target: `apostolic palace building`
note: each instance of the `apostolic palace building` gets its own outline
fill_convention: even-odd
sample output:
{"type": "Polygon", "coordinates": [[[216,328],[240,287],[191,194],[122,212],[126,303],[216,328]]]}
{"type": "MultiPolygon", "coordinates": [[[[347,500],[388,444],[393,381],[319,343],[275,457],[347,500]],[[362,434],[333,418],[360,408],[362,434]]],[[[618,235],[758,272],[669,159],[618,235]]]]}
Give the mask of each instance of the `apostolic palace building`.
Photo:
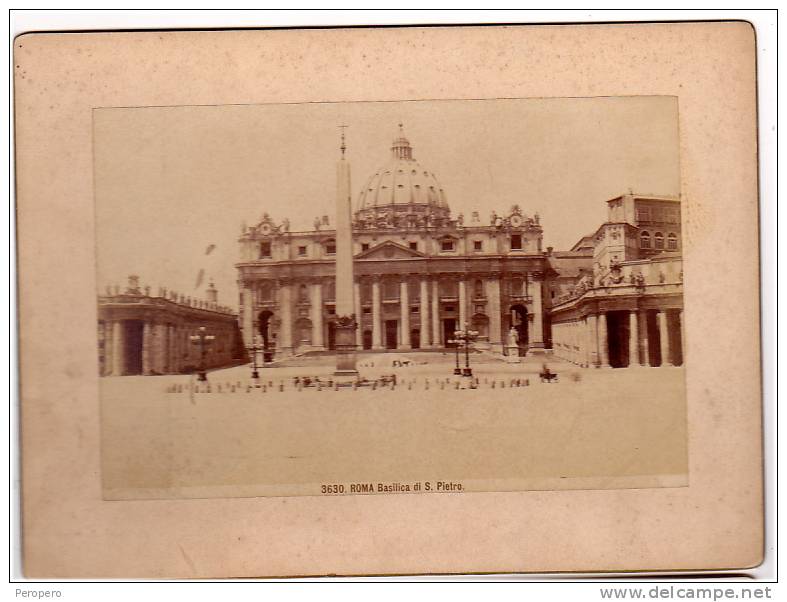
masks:
{"type": "MultiPolygon", "coordinates": [[[[499,353],[522,355],[550,353],[582,366],[677,365],[682,363],[682,291],[680,199],[630,193],[608,200],[608,220],[566,252],[542,247],[543,231],[537,214],[530,215],[515,205],[503,214],[472,212],[470,216],[452,215],[446,192],[434,174],[415,159],[412,147],[400,128],[386,163],[367,178],[358,194],[352,222],[354,253],[354,300],[357,350],[443,349],[463,325],[479,332],[477,347],[499,353]]],[[[318,217],[310,231],[291,231],[288,219],[276,223],[266,212],[255,226],[244,228],[240,238],[240,259],[237,265],[240,294],[239,323],[246,346],[257,340],[280,357],[333,349],[335,342],[335,273],[336,233],[328,216],[318,217]]]]}

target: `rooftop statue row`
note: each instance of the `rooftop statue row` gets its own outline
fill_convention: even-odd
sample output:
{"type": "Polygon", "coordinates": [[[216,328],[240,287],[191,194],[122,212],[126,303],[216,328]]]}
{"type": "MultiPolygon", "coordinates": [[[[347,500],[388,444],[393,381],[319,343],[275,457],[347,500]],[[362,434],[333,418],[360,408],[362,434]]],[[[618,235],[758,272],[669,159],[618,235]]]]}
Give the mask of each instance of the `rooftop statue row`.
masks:
{"type": "MultiPolygon", "coordinates": [[[[126,286],[124,290],[118,285],[106,286],[104,297],[142,297],[154,299],[163,299],[187,307],[230,314],[234,313],[231,308],[219,304],[211,299],[205,300],[181,294],[163,287],[158,287],[155,295],[150,285],[140,286],[139,277],[135,275],[130,275],[126,286]]],[[[207,291],[209,297],[215,297],[217,293],[215,287],[211,281],[207,291]]]]}

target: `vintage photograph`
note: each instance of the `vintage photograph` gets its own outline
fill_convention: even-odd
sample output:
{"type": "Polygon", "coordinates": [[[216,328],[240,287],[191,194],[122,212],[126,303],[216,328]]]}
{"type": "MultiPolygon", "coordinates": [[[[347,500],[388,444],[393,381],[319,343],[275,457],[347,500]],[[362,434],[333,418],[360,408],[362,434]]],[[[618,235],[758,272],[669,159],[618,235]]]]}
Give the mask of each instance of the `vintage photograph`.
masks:
{"type": "Polygon", "coordinates": [[[674,96],[606,97],[94,108],[93,129],[101,437],[101,479],[104,499],[325,495],[670,487],[688,486],[678,101],[674,96]]]}

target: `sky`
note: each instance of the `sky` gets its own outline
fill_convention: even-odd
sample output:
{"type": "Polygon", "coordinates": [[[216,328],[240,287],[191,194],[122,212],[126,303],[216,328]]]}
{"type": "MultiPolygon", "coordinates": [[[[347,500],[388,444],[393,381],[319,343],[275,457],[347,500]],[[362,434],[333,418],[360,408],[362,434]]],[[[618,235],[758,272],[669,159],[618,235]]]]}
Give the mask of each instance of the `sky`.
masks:
{"type": "Polygon", "coordinates": [[[680,191],[677,99],[673,97],[601,97],[593,98],[330,103],[112,108],[94,109],[94,168],[98,287],[125,283],[128,274],[138,274],[143,285],[161,286],[201,298],[210,278],[216,283],[220,302],[237,308],[236,264],[242,225],[255,225],[266,211],[277,222],[289,217],[292,230],[311,229],[315,217],[335,213],[336,163],[340,155],[340,125],[347,125],[347,158],[351,165],[354,202],[367,178],[389,160],[391,143],[401,122],[413,148],[413,158],[435,175],[443,188],[453,215],[478,211],[485,222],[492,210],[504,215],[516,203],[527,214],[539,213],[544,231],[544,247],[566,250],[605,220],[607,200],[625,192],[677,195],[680,191]],[[196,289],[199,271],[204,270],[204,282],[196,289]]]}

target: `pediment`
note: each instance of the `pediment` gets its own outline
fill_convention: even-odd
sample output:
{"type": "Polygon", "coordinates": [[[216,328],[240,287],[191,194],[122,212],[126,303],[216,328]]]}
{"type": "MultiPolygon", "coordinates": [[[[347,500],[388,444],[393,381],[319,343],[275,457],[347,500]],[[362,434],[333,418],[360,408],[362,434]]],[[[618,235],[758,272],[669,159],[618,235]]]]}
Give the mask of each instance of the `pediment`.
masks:
{"type": "Polygon", "coordinates": [[[376,260],[421,258],[426,256],[422,253],[391,241],[386,241],[356,255],[356,259],[372,259],[376,260]]]}

